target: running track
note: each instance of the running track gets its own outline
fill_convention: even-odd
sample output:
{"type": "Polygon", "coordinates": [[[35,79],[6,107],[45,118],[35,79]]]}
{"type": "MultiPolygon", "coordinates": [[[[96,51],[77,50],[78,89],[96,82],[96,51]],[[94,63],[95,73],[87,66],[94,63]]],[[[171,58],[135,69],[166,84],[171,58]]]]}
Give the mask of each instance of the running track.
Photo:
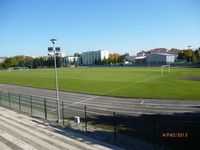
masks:
{"type": "MultiPolygon", "coordinates": [[[[168,100],[146,99],[142,99],[124,98],[101,96],[86,94],[82,94],[66,92],[59,92],[60,100],[64,102],[64,106],[67,110],[67,108],[74,109],[74,111],[78,111],[85,106],[89,109],[91,113],[97,114],[110,115],[115,111],[115,112],[120,114],[134,116],[138,116],[144,114],[168,114],[191,113],[195,113],[199,112],[200,105],[200,101],[196,100],[168,100]]],[[[55,91],[51,90],[41,89],[28,87],[18,86],[14,85],[0,84],[0,90],[3,91],[21,93],[30,95],[35,96],[44,97],[55,100],[55,91]]]]}

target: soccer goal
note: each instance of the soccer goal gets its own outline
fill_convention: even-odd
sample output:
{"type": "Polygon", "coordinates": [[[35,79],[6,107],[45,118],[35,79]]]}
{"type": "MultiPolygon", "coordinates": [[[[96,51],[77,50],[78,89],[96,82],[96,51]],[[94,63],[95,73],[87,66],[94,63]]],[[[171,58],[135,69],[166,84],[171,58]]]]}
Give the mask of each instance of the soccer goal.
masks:
{"type": "Polygon", "coordinates": [[[161,68],[161,74],[162,76],[165,69],[166,67],[166,71],[167,69],[169,73],[170,71],[170,65],[162,65],[161,68]]]}

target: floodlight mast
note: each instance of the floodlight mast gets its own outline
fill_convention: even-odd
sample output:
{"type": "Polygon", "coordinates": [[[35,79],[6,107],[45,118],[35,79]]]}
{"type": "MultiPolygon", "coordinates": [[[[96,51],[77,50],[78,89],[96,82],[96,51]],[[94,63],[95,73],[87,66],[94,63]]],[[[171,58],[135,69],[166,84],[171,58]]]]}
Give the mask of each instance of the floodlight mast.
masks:
{"type": "Polygon", "coordinates": [[[56,93],[57,107],[58,121],[59,123],[60,119],[60,106],[59,97],[58,84],[57,71],[56,56],[55,41],[56,43],[57,39],[51,39],[50,41],[52,42],[53,46],[53,51],[54,61],[55,75],[56,89],[56,93]]]}
{"type": "MultiPolygon", "coordinates": [[[[189,63],[193,62],[191,60],[191,58],[193,56],[189,56],[189,63]]],[[[191,50],[191,45],[188,45],[188,50],[191,50]]]]}
{"type": "Polygon", "coordinates": [[[50,40],[54,45],[56,40],[57,42],[57,39],[52,39],[50,40]]]}

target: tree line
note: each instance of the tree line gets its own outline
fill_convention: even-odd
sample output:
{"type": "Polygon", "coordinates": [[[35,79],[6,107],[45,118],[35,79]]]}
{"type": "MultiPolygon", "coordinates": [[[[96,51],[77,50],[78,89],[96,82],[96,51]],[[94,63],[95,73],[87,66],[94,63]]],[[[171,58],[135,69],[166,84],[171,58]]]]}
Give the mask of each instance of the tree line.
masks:
{"type": "MultiPolygon", "coordinates": [[[[47,56],[34,58],[29,56],[24,56],[20,55],[22,56],[16,56],[8,58],[2,63],[0,63],[0,69],[6,69],[12,67],[19,67],[38,68],[42,68],[47,67],[49,68],[54,67],[54,58],[51,56],[47,56]]],[[[200,48],[199,48],[194,51],[190,50],[183,50],[178,54],[177,61],[182,61],[190,63],[200,63],[200,48]]],[[[130,55],[127,53],[126,53],[122,55],[116,54],[109,54],[109,55],[108,59],[100,60],[95,60],[95,65],[122,64],[123,64],[126,57],[130,55]]],[[[62,58],[57,56],[56,58],[57,67],[60,67],[64,65],[62,58]]],[[[78,57],[81,57],[81,55],[78,55],[78,57]]]]}
{"type": "MultiPolygon", "coordinates": [[[[12,67],[20,67],[37,68],[45,68],[45,67],[49,68],[54,67],[54,58],[50,56],[48,56],[33,58],[34,57],[19,55],[21,56],[16,56],[7,58],[4,62],[0,64],[0,69],[6,69],[12,67]]],[[[95,64],[97,65],[114,64],[118,64],[122,63],[126,56],[129,56],[129,54],[120,55],[118,54],[109,54],[109,58],[108,59],[100,60],[95,60],[95,64]]],[[[57,57],[56,61],[57,67],[60,67],[64,65],[63,59],[61,57],[57,57]]],[[[78,55],[78,57],[81,57],[81,55],[78,55]]]]}
{"type": "Polygon", "coordinates": [[[179,62],[180,61],[183,61],[195,63],[200,62],[200,47],[194,51],[190,50],[183,50],[179,53],[177,58],[179,62]]]}
{"type": "Polygon", "coordinates": [[[130,56],[128,55],[130,54],[126,53],[122,55],[116,54],[109,54],[109,55],[108,59],[99,60],[101,59],[98,60],[95,60],[95,65],[101,65],[116,64],[123,64],[126,57],[126,56],[130,56]]]}
{"type": "MultiPolygon", "coordinates": [[[[4,62],[0,64],[0,68],[2,69],[6,69],[12,67],[22,67],[35,68],[54,67],[54,58],[52,57],[40,57],[34,58],[29,56],[25,56],[19,55],[21,56],[16,56],[7,58],[4,62]]],[[[62,65],[62,59],[61,57],[57,57],[56,61],[57,63],[57,67],[61,67],[62,65]]]]}

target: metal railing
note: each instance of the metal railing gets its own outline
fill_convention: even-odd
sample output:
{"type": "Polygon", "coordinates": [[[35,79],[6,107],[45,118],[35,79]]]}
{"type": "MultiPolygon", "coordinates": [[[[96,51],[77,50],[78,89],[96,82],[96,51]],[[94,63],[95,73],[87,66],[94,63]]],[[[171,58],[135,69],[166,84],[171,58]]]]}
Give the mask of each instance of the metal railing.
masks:
{"type": "MultiPolygon", "coordinates": [[[[87,135],[104,141],[110,143],[118,145],[123,147],[126,149],[132,149],[134,146],[138,149],[152,149],[152,150],[165,148],[170,150],[181,149],[183,150],[195,148],[197,144],[199,144],[198,140],[200,136],[200,116],[199,112],[186,114],[160,115],[142,115],[137,117],[133,116],[124,115],[117,112],[109,112],[103,113],[102,110],[94,109],[94,108],[82,105],[80,106],[74,106],[66,107],[65,101],[60,100],[60,113],[61,117],[60,122],[57,123],[60,125],[69,128],[78,132],[83,132],[87,135]]],[[[55,99],[48,98],[17,93],[12,92],[0,91],[0,106],[12,109],[30,115],[30,116],[42,118],[46,120],[51,121],[55,124],[58,119],[58,112],[57,103],[55,99]]]]}
{"type": "Polygon", "coordinates": [[[54,100],[40,97],[32,96],[24,94],[19,93],[15,93],[11,92],[0,91],[0,105],[7,107],[11,109],[17,110],[17,111],[21,112],[34,116],[49,120],[53,120],[52,121],[57,119],[57,114],[56,109],[57,111],[56,103],[54,100]]]}

